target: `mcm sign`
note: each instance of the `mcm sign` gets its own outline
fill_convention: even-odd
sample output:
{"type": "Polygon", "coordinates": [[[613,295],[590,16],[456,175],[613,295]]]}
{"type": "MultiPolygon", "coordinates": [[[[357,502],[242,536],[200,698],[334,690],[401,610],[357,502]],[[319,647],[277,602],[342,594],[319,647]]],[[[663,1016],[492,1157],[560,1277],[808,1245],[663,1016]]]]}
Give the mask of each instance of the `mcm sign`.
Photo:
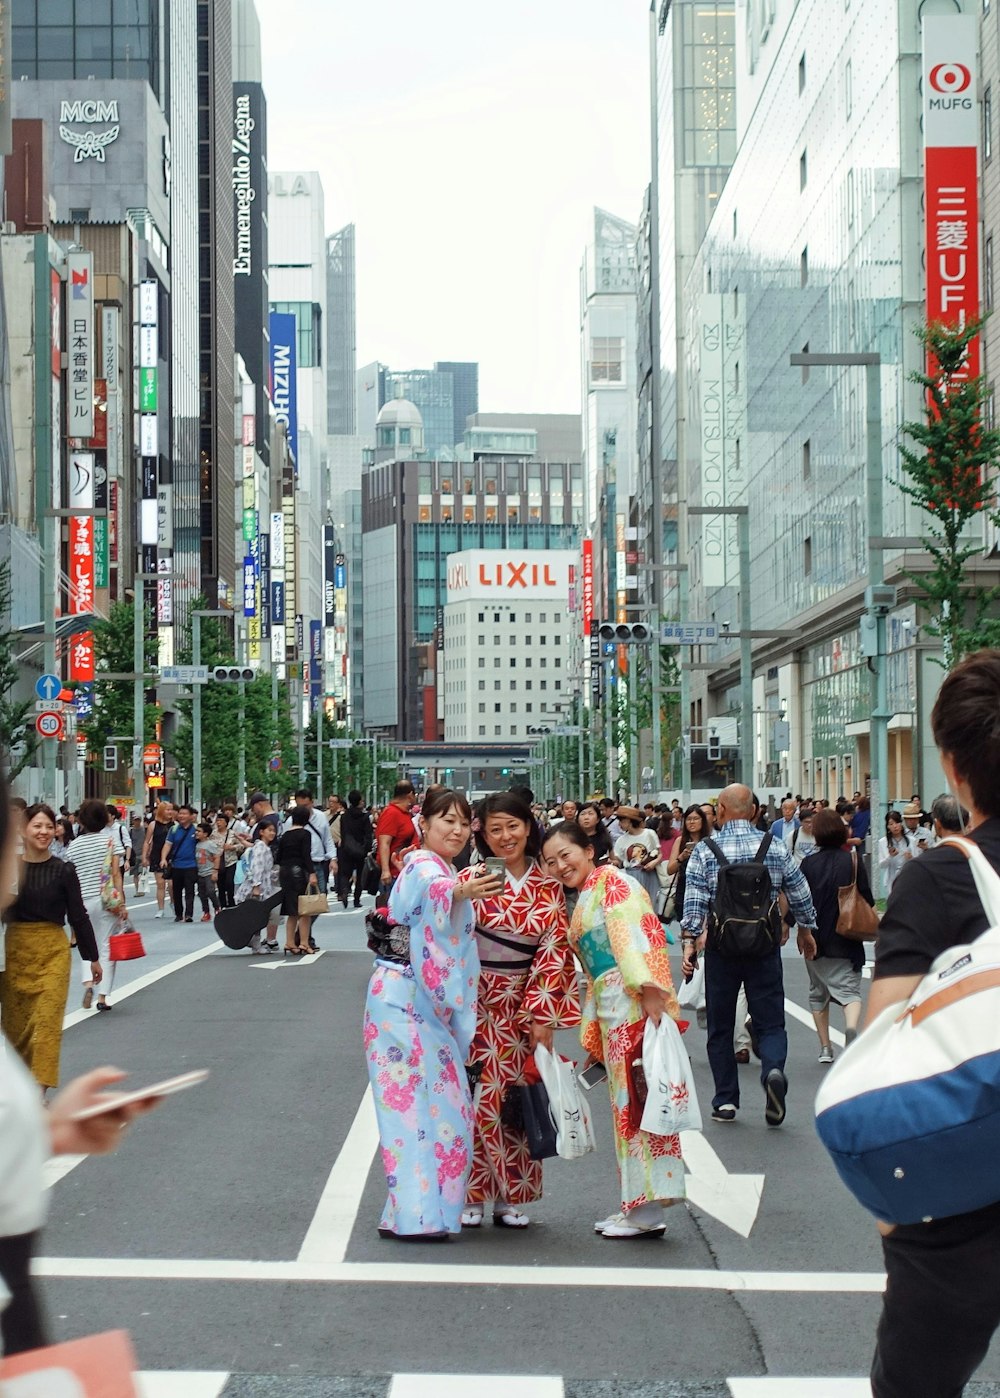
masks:
{"type": "Polygon", "coordinates": [[[61,102],[59,134],[65,143],[75,148],[74,164],[92,158],[101,163],[106,161],[106,148],[119,138],[120,127],[117,123],[101,133],[90,129],[79,133],[64,123],[92,124],[107,121],[118,122],[118,100],[106,101],[65,101],[61,102]]]}

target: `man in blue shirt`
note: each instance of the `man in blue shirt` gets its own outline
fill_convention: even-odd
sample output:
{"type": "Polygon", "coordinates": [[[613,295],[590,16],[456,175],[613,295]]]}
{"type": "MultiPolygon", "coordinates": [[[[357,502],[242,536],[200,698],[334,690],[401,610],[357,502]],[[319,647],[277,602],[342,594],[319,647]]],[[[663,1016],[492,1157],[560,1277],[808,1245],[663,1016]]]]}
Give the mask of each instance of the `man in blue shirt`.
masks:
{"type": "Polygon", "coordinates": [[[182,805],[177,808],[177,822],[172,828],[163,848],[162,861],[165,866],[169,862],[172,868],[172,892],[175,914],[175,922],[193,922],[194,897],[196,885],[196,849],[197,841],[194,823],[197,813],[191,805],[182,805]]]}
{"type": "Polygon", "coordinates": [[[800,826],[797,804],[793,798],[785,798],[781,804],[781,816],[772,823],[771,831],[776,841],[782,841],[790,852],[793,834],[800,826]]]}
{"type": "MultiPolygon", "coordinates": [[[[740,1103],[739,1078],[733,1042],[737,997],[743,984],[757,1036],[761,1063],[761,1081],[765,1091],[765,1118],[769,1125],[780,1126],[785,1116],[787,1042],[780,944],[761,958],[723,956],[715,947],[705,950],[705,982],[708,1022],[708,1055],[715,1085],[712,1116],[718,1122],[734,1122],[740,1103]]],[[[687,866],[682,926],[684,975],[689,975],[696,965],[697,951],[717,888],[719,863],[704,839],[697,844],[687,866]]],[[[808,885],[783,841],[774,839],[764,855],[775,901],[782,892],[798,925],[798,951],[810,960],[816,957],[815,929],[816,916],[808,885]]],[[[765,836],[751,824],[754,802],[750,788],[737,784],[727,787],[717,800],[716,819],[720,829],[714,841],[730,864],[754,862],[765,836]]],[[[784,923],[782,941],[787,940],[788,930],[784,923]]]]}

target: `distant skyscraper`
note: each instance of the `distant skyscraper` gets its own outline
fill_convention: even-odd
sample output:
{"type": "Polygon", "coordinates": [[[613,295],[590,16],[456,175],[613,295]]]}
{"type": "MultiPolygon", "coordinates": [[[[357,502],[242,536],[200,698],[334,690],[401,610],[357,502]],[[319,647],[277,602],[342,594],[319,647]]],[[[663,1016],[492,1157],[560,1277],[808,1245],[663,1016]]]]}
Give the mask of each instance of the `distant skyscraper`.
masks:
{"type": "Polygon", "coordinates": [[[460,443],[463,439],[467,418],[479,410],[478,362],[442,362],[435,362],[435,371],[451,374],[453,386],[454,444],[460,443]]]}
{"type": "Polygon", "coordinates": [[[355,250],[355,226],[350,224],[326,239],[327,256],[326,359],[328,432],[332,435],[353,435],[356,429],[355,396],[356,350],[355,250]]]}

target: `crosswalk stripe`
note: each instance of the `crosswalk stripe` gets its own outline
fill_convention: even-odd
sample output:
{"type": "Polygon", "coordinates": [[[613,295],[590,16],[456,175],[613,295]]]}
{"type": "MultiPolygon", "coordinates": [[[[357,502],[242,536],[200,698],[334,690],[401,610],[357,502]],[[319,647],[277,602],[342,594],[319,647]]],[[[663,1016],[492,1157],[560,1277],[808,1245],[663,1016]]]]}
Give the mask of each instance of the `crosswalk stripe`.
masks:
{"type": "Polygon", "coordinates": [[[536,1376],[408,1374],[393,1375],[387,1398],[468,1398],[469,1393],[475,1393],[477,1398],[508,1398],[515,1392],[519,1398],[564,1398],[564,1386],[562,1378],[536,1376]]]}
{"type": "Polygon", "coordinates": [[[229,1372],[193,1371],[141,1371],[136,1375],[140,1398],[176,1398],[182,1392],[185,1398],[219,1398],[229,1378],[229,1372]]]}
{"type": "Polygon", "coordinates": [[[769,1376],[761,1378],[730,1378],[728,1384],[733,1398],[870,1398],[871,1389],[870,1380],[858,1378],[799,1378],[795,1377],[779,1378],[769,1376]]]}

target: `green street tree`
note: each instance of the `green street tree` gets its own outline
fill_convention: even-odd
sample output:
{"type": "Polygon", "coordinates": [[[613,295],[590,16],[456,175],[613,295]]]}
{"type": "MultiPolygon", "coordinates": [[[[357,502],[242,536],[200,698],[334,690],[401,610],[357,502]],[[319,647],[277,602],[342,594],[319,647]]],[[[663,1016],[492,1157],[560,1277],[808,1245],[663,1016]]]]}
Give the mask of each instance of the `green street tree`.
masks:
{"type": "MultiPolygon", "coordinates": [[[[276,710],[272,698],[270,675],[261,675],[245,685],[243,726],[238,723],[239,694],[237,684],[210,681],[202,686],[201,711],[202,753],[202,797],[207,804],[215,804],[236,795],[239,765],[240,734],[242,730],[248,791],[258,787],[266,791],[282,791],[295,782],[289,775],[294,746],[287,686],[279,684],[276,710]],[[282,758],[281,771],[272,773],[268,765],[273,754],[282,758]]],[[[202,619],[200,664],[209,666],[235,664],[233,645],[224,621],[208,616],[202,619]]],[[[189,690],[175,705],[181,719],[169,748],[177,766],[191,777],[193,762],[192,703],[189,690]]],[[[179,647],[178,664],[192,664],[191,649],[179,647]]],[[[204,607],[204,599],[198,598],[192,606],[204,607]]]]}
{"type": "Polygon", "coordinates": [[[979,586],[967,579],[967,565],[983,546],[969,539],[968,525],[981,516],[1000,526],[995,480],[1000,454],[1000,433],[985,426],[988,389],[984,378],[968,379],[965,374],[969,342],[981,331],[982,322],[973,322],[962,328],[933,322],[917,332],[928,354],[928,371],[909,376],[925,393],[924,421],[905,423],[902,431],[912,444],[899,446],[906,481],[900,487],[926,515],[924,543],[933,565],[927,573],[911,574],[929,616],[923,629],[941,641],[944,667],[950,669],[969,652],[1000,643],[999,589],[979,586]]]}
{"type": "MultiPolygon", "coordinates": [[[[134,686],[132,681],[100,681],[100,672],[131,673],[134,667],[134,603],[113,603],[107,619],[96,621],[93,627],[96,681],[93,688],[93,713],[78,729],[87,739],[89,763],[99,766],[101,750],[113,735],[132,735],[134,728],[134,686]]],[[[134,735],[134,741],[145,744],[154,740],[160,712],[159,705],[146,703],[144,707],[144,733],[134,735]]],[[[143,670],[149,672],[157,663],[157,642],[146,627],[144,631],[143,670]]]]}
{"type": "Polygon", "coordinates": [[[31,763],[38,743],[33,721],[34,715],[33,699],[15,700],[14,692],[21,668],[14,654],[15,633],[10,630],[12,593],[9,559],[0,563],[0,747],[4,752],[8,779],[13,780],[31,763]]]}

